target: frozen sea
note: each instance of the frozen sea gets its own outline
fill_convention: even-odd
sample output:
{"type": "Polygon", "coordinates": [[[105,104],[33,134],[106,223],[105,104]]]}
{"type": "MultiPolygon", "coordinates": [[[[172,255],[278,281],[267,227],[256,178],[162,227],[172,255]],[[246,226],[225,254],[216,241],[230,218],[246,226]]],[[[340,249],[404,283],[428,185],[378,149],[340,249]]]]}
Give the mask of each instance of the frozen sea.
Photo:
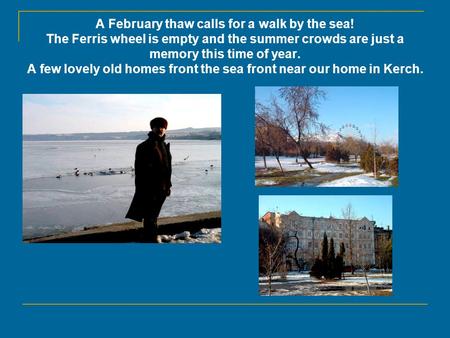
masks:
{"type": "MultiPolygon", "coordinates": [[[[128,221],[124,218],[134,193],[134,178],[132,168],[134,162],[135,148],[142,140],[119,140],[115,141],[23,141],[23,238],[27,238],[77,230],[87,226],[109,224],[128,221]],[[79,176],[75,176],[75,168],[79,169],[79,176]]],[[[181,140],[168,140],[171,144],[171,151],[173,159],[172,194],[165,202],[160,216],[174,216],[199,212],[221,210],[221,141],[181,140]]]]}

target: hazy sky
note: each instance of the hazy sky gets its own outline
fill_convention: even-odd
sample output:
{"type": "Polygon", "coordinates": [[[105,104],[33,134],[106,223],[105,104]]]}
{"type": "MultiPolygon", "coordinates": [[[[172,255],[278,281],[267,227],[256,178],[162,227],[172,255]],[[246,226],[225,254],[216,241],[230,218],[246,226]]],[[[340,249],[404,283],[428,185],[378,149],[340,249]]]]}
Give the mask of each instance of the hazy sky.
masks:
{"type": "Polygon", "coordinates": [[[295,211],[303,216],[327,217],[332,216],[338,218],[342,218],[342,208],[343,210],[350,202],[357,218],[367,217],[370,220],[376,221],[377,226],[387,227],[389,225],[392,230],[392,197],[385,195],[368,196],[364,195],[353,196],[347,195],[298,196],[290,195],[261,195],[259,198],[259,218],[268,211],[284,213],[291,211],[295,211]]]}
{"type": "Polygon", "coordinates": [[[217,94],[23,94],[23,134],[70,133],[103,132],[138,131],[149,130],[149,121],[153,118],[159,116],[165,117],[169,122],[168,129],[179,129],[189,127],[197,128],[206,127],[221,127],[221,95],[217,94]]]}
{"type": "MultiPolygon", "coordinates": [[[[392,141],[398,144],[398,87],[319,87],[325,92],[326,98],[318,105],[319,120],[327,125],[335,132],[344,125],[350,123],[355,125],[360,129],[363,136],[367,141],[373,141],[374,131],[374,125],[376,125],[377,137],[377,143],[380,141],[392,141]]],[[[256,101],[266,104],[270,102],[271,97],[279,97],[279,87],[256,87],[255,95],[256,101]]]]}

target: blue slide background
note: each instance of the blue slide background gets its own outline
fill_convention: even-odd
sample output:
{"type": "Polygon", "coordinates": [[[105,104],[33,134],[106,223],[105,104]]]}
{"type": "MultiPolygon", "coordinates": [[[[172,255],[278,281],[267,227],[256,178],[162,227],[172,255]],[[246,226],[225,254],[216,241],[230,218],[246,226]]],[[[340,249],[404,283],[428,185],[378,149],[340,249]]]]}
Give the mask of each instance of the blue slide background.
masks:
{"type": "MultiPolygon", "coordinates": [[[[1,337],[52,337],[164,335],[228,336],[235,333],[278,336],[295,335],[345,335],[422,337],[443,330],[448,298],[449,233],[447,213],[448,113],[448,29],[445,18],[448,9],[438,1],[360,1],[268,2],[232,1],[222,2],[190,1],[157,2],[121,1],[18,1],[15,5],[3,3],[2,20],[2,147],[5,161],[1,167],[3,182],[1,254],[1,337]],[[21,175],[22,93],[222,93],[222,245],[204,245],[75,244],[29,245],[22,242],[21,175]],[[144,47],[52,47],[45,44],[44,33],[50,31],[85,32],[98,16],[108,18],[110,14],[50,13],[22,13],[21,18],[21,43],[17,42],[17,9],[141,9],[423,9],[424,13],[295,14],[299,17],[357,19],[355,34],[360,29],[405,35],[408,43],[400,47],[313,47],[304,52],[306,56],[316,58],[318,63],[418,63],[426,72],[420,76],[289,76],[267,75],[243,76],[98,76],[26,76],[28,63],[85,63],[122,62],[145,64],[144,47]],[[342,188],[336,189],[254,188],[254,87],[265,85],[376,86],[399,86],[399,118],[400,182],[398,188],[342,188]],[[258,296],[257,236],[258,198],[259,194],[330,194],[393,195],[394,211],[394,276],[392,297],[263,297],[258,296]],[[248,303],[351,303],[355,305],[380,302],[386,306],[224,306],[94,307],[25,307],[23,303],[53,303],[248,303]],[[426,303],[426,306],[388,306],[390,303],[426,303]]],[[[293,14],[181,14],[170,14],[175,18],[233,17],[242,19],[288,17],[293,14]]],[[[168,14],[118,14],[132,19],[166,17],[168,14]]]]}

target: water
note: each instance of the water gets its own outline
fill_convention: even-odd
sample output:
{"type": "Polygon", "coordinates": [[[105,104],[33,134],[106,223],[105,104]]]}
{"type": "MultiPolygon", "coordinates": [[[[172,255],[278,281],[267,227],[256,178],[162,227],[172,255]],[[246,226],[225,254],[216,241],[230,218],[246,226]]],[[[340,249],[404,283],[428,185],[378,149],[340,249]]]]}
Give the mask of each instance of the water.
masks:
{"type": "MultiPolygon", "coordinates": [[[[140,140],[120,140],[116,141],[48,141],[23,143],[23,237],[28,238],[76,230],[86,226],[101,225],[128,221],[124,218],[134,193],[134,177],[131,168],[134,162],[135,149],[140,140]],[[75,167],[80,171],[80,176],[75,176],[75,167]]],[[[161,216],[173,216],[201,212],[221,210],[221,141],[170,140],[173,159],[172,194],[166,201],[161,212],[161,216]]]]}

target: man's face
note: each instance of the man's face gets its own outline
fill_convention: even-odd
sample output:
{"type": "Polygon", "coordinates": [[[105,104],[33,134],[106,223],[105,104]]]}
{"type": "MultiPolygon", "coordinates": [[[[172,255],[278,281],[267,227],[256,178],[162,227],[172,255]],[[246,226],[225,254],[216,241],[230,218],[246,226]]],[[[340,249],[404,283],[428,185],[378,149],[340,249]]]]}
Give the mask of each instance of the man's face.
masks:
{"type": "Polygon", "coordinates": [[[166,128],[162,127],[153,127],[152,130],[154,133],[160,137],[164,136],[166,132],[166,128]]]}

